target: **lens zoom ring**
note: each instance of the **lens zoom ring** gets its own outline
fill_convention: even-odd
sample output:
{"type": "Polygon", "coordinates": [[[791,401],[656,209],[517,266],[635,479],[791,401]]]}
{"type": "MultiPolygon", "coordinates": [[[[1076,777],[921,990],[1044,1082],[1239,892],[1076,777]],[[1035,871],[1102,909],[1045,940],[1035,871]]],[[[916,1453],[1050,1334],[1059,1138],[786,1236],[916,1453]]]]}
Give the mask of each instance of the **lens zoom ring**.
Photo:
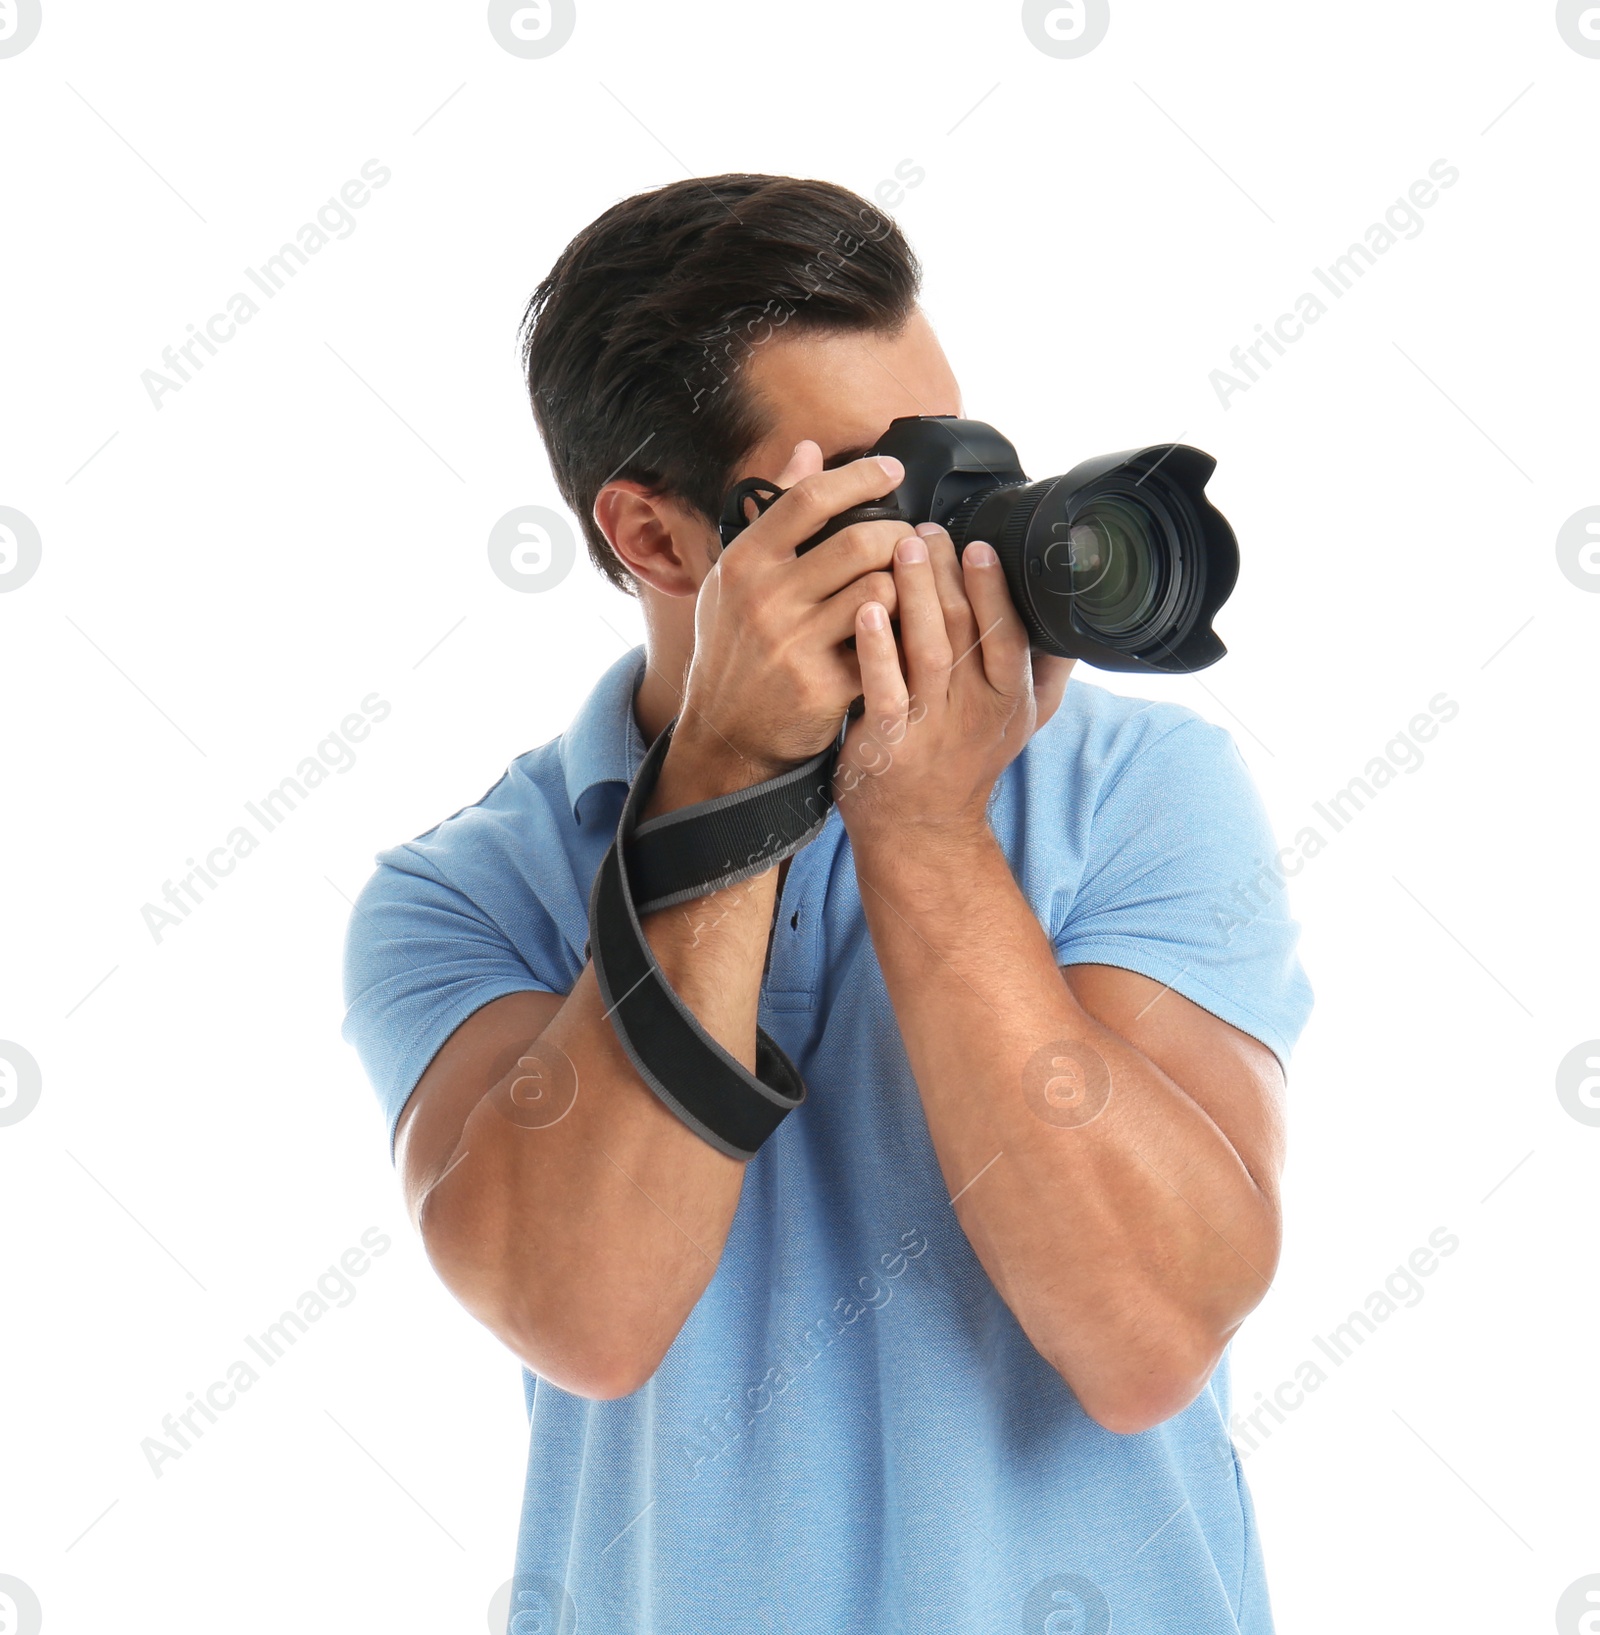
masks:
{"type": "Polygon", "coordinates": [[[1034,581],[1024,557],[1024,545],[1028,531],[1043,498],[1055,479],[1047,479],[1031,485],[1017,497],[1007,512],[998,537],[993,543],[1017,605],[1033,642],[1054,651],[1058,645],[1043,625],[1033,606],[1034,581]]]}

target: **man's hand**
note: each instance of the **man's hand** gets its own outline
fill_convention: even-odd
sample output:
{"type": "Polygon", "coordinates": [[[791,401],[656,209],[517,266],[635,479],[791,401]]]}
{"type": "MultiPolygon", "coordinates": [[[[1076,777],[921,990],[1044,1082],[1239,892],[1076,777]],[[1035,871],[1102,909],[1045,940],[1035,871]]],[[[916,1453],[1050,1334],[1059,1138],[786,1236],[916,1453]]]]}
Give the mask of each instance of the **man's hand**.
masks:
{"type": "Polygon", "coordinates": [[[986,805],[995,780],[1060,703],[1074,660],[1030,654],[1028,637],[993,548],[983,542],[970,542],[958,561],[949,533],[930,522],[899,541],[892,560],[904,666],[891,629],[890,608],[877,598],[864,598],[856,614],[856,643],[865,709],[847,732],[835,783],[841,815],[856,845],[960,845],[987,834],[986,805]]]}
{"type": "Polygon", "coordinates": [[[722,555],[698,592],[694,654],[668,765],[693,765],[702,788],[709,782],[722,785],[720,792],[757,783],[816,755],[831,742],[861,686],[857,657],[847,644],[855,632],[857,611],[866,602],[894,607],[896,588],[888,569],[895,542],[906,530],[901,522],[854,523],[800,557],[795,549],[840,511],[887,494],[904,476],[895,459],[864,458],[824,471],[819,445],[804,440],[777,481],[786,491],[722,555]]]}

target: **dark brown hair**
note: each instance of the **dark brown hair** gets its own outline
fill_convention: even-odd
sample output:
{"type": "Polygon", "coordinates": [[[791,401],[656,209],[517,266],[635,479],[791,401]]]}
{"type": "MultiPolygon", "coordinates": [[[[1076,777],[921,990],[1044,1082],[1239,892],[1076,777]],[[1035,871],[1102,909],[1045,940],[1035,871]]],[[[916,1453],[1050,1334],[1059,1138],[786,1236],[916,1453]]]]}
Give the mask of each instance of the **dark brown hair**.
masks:
{"type": "Polygon", "coordinates": [[[828,182],[754,174],[731,174],[677,182],[615,203],[574,238],[532,295],[519,330],[532,408],[562,497],[580,520],[591,556],[604,574],[625,591],[637,588],[591,516],[595,495],[607,482],[623,477],[695,507],[713,524],[738,464],[769,430],[768,412],[742,385],[742,362],[772,335],[808,332],[899,331],[916,306],[921,266],[893,220],[858,195],[828,182]]]}

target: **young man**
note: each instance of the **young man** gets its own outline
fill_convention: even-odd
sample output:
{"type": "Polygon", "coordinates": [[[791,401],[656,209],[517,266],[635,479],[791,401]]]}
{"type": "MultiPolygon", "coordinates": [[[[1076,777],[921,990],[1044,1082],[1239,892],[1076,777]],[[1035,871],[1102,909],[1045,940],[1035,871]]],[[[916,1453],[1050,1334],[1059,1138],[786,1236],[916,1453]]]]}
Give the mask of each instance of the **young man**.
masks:
{"type": "Polygon", "coordinates": [[[482,801],[381,857],[350,924],[347,1028],[380,1095],[412,1216],[443,1281],[524,1363],[532,1430],[512,1629],[680,1634],[886,1635],[886,1631],[1267,1632],[1272,1625],[1251,1507],[1228,1437],[1227,1342],[1266,1291],[1278,1257],[1283,1066],[1311,1006],[1262,808],[1229,736],[1186,709],[1113,695],[1030,650],[991,548],[974,543],[959,560],[941,528],[861,522],[796,556],[825,519],[894,487],[899,471],[860,456],[899,415],[964,413],[955,377],[916,301],[920,269],[897,228],[855,195],[819,182],[734,174],[680,183],[618,203],[575,238],[532,298],[524,327],[529,390],[556,477],[602,572],[642,600],[648,642],[611,666],[559,740],[521,756],[482,801]],[[654,1096],[619,1046],[586,955],[589,889],[648,744],[677,719],[648,816],[771,779],[827,747],[859,694],[840,758],[839,800],[820,833],[782,868],[644,920],[659,966],[707,1032],[751,1068],[758,1021],[799,1067],[809,1094],[747,1162],[724,1155],[654,1096]],[[728,485],[756,474],[789,490],[724,553],[712,522],[728,485]]]}

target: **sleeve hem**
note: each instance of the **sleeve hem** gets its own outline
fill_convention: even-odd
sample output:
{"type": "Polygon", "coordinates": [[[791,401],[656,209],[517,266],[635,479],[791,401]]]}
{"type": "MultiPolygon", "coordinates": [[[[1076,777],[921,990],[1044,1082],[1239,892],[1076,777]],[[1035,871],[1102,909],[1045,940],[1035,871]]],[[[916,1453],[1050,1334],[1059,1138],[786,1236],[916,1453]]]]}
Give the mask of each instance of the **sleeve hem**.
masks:
{"type": "Polygon", "coordinates": [[[1279,1028],[1228,995],[1212,987],[1191,968],[1178,965],[1152,944],[1132,939],[1103,938],[1078,941],[1068,938],[1053,945],[1058,965],[1101,964],[1135,972],[1160,983],[1265,1045],[1273,1054],[1287,1077],[1292,1046],[1279,1028]]]}
{"type": "Polygon", "coordinates": [[[398,1125],[422,1077],[449,1038],[476,1012],[495,1000],[519,992],[558,993],[529,976],[509,978],[475,987],[443,1011],[429,1016],[425,1024],[412,1035],[399,1056],[400,1069],[395,1076],[396,1081],[407,1085],[405,1093],[388,1119],[388,1143],[391,1166],[395,1163],[395,1148],[398,1125]]]}

